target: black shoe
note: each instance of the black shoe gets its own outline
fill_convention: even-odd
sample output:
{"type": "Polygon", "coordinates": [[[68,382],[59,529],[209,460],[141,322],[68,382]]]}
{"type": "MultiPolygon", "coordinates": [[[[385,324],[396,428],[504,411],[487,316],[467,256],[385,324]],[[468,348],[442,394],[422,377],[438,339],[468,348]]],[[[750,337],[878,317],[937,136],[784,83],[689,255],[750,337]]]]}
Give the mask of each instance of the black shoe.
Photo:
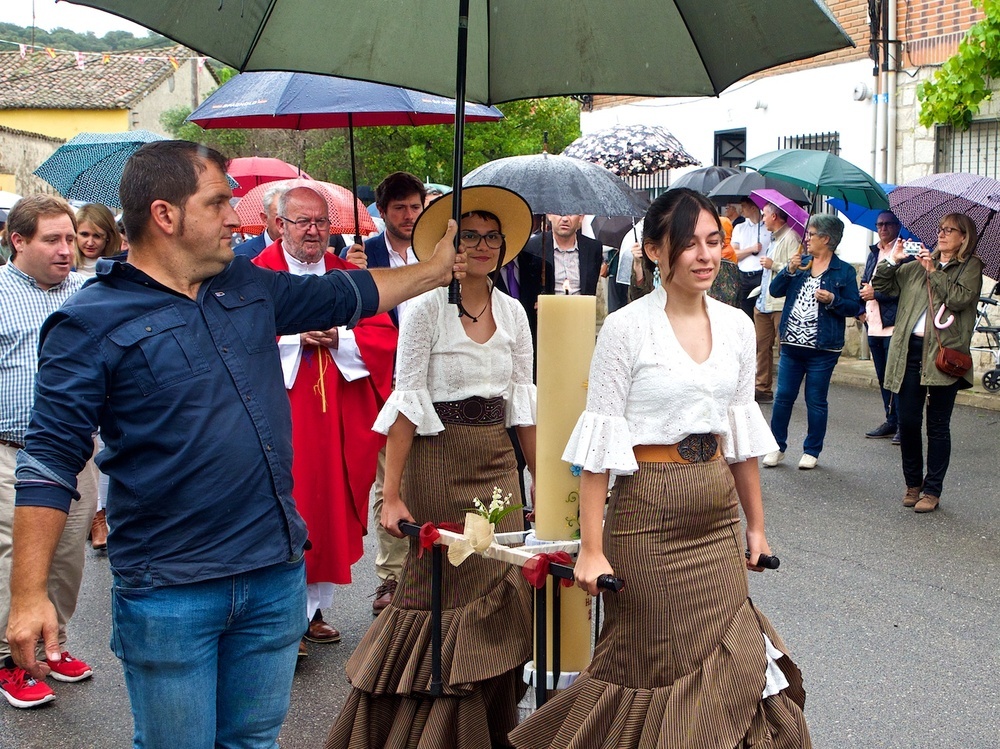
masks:
{"type": "Polygon", "coordinates": [[[773,402],[773,394],[757,391],[755,394],[755,401],[758,403],[763,403],[765,404],[773,402]]]}
{"type": "Polygon", "coordinates": [[[891,443],[893,445],[899,446],[901,443],[901,435],[899,430],[897,429],[895,433],[892,438],[891,443]]]}
{"type": "Polygon", "coordinates": [[[865,433],[866,438],[877,439],[890,437],[897,433],[897,428],[887,422],[885,422],[875,429],[865,433]]]}

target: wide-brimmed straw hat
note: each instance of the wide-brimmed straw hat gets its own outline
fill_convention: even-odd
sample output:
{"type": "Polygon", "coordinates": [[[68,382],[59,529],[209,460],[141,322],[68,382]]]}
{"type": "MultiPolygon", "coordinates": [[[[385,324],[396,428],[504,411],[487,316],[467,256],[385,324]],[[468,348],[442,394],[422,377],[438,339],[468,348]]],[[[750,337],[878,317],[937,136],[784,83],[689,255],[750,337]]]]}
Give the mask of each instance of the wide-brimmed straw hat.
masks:
{"type": "MultiPolygon", "coordinates": [[[[504,235],[506,247],[503,260],[505,264],[514,258],[523,248],[530,236],[532,227],[532,217],[530,205],[518,194],[506,188],[495,186],[471,186],[461,190],[462,215],[474,211],[484,211],[496,215],[501,223],[501,231],[504,235]]],[[[452,218],[453,195],[449,193],[436,199],[422,212],[413,228],[412,245],[415,254],[419,260],[424,261],[431,257],[437,244],[446,232],[448,219],[452,218]]]]}

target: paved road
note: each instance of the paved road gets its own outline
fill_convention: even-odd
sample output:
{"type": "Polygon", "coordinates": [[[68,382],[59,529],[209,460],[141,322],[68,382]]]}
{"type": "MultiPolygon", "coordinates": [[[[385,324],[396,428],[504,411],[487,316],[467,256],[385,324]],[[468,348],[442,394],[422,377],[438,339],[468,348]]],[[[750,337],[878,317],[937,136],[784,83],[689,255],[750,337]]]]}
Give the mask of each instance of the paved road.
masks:
{"type": "MultiPolygon", "coordinates": [[[[811,472],[797,471],[798,449],[790,448],[788,463],[764,473],[770,543],[782,560],[781,571],[752,576],[752,596],[785,638],[804,674],[808,696],[806,712],[816,748],[950,749],[995,749],[1000,742],[1000,602],[998,469],[1000,413],[959,406],[953,421],[954,456],[940,510],[922,517],[902,508],[898,450],[885,441],[865,440],[859,436],[879,422],[880,406],[876,392],[834,384],[831,395],[831,429],[819,467],[811,472]]],[[[74,685],[56,684],[58,700],[42,709],[17,711],[0,704],[0,748],[5,749],[74,749],[129,746],[131,721],[120,668],[108,649],[108,570],[106,557],[90,555],[80,609],[72,625],[72,651],[96,667],[92,680],[74,685]]],[[[291,711],[281,736],[282,749],[319,748],[346,694],[343,664],[370,621],[370,593],[374,587],[369,554],[356,568],[356,585],[343,591],[338,606],[326,616],[345,633],[341,645],[310,646],[310,657],[298,669],[291,711]]],[[[795,439],[804,434],[804,413],[798,407],[790,430],[795,439]]]]}

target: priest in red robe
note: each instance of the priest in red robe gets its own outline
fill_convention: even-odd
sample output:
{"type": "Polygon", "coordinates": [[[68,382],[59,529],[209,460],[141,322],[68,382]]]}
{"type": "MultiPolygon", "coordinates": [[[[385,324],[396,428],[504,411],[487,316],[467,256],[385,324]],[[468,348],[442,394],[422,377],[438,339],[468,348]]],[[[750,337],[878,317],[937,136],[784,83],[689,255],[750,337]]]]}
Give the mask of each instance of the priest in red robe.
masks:
{"type": "MultiPolygon", "coordinates": [[[[351,565],[363,556],[363,537],[367,531],[369,491],[375,476],[377,456],[386,439],[370,429],[391,390],[397,331],[387,313],[361,320],[354,329],[341,328],[280,337],[278,343],[292,413],[294,498],[307,526],[311,548],[305,554],[309,602],[310,628],[304,639],[323,643],[339,641],[340,633],[323,620],[321,610],[332,605],[334,584],[351,583],[351,565]]],[[[321,275],[335,269],[350,269],[364,264],[364,250],[357,245],[344,261],[328,250],[330,227],[326,200],[309,187],[294,187],[278,197],[278,226],[281,238],[264,249],[253,261],[258,266],[299,275],[321,275]]]]}

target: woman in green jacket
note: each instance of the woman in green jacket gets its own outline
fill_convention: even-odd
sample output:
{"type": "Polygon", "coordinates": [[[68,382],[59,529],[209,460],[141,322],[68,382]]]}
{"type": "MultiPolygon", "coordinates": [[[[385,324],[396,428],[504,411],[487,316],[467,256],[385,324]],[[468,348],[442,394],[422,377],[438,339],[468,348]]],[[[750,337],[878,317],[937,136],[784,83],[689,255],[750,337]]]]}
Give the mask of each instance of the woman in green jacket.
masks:
{"type": "Polygon", "coordinates": [[[978,239],[975,223],[965,214],[949,214],[940,219],[937,245],[932,253],[922,246],[915,262],[900,264],[906,254],[899,239],[888,257],[877,266],[873,279],[874,291],[899,297],[896,325],[890,342],[884,386],[897,395],[903,476],[906,484],[903,505],[920,513],[933,511],[938,507],[951,452],[950,419],[958,390],[972,387],[973,371],[957,379],[936,368],[935,361],[941,346],[969,353],[982,281],[982,263],[973,253],[978,239]],[[925,402],[927,414],[927,443],[926,474],[922,446],[922,420],[925,402]]]}

